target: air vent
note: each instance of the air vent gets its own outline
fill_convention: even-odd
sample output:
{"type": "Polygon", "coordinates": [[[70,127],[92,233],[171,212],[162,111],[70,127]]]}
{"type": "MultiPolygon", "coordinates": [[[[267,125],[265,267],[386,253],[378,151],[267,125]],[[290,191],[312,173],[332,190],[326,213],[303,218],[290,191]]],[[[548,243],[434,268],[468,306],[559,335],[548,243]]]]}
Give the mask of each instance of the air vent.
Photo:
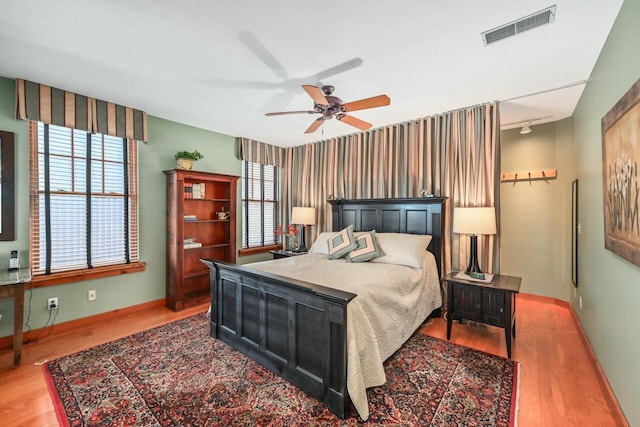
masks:
{"type": "Polygon", "coordinates": [[[550,7],[512,22],[485,32],[481,34],[485,46],[495,42],[537,27],[554,22],[556,10],[556,4],[550,7]]]}

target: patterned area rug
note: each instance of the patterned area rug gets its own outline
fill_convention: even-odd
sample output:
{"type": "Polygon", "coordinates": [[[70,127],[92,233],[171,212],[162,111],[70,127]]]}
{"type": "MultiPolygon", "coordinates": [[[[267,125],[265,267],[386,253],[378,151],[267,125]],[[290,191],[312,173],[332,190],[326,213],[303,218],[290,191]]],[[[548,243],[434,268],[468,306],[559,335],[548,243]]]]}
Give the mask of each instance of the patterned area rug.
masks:
{"type": "Polygon", "coordinates": [[[491,355],[417,333],[395,354],[385,362],[387,384],[367,390],[371,415],[365,424],[351,408],[347,419],[339,420],[317,401],[225,344],[210,337],[208,320],[204,314],[199,314],[49,362],[44,366],[45,374],[61,425],[120,426],[130,425],[153,426],[287,426],[312,425],[351,426],[355,425],[514,426],[517,402],[518,362],[491,355]]]}

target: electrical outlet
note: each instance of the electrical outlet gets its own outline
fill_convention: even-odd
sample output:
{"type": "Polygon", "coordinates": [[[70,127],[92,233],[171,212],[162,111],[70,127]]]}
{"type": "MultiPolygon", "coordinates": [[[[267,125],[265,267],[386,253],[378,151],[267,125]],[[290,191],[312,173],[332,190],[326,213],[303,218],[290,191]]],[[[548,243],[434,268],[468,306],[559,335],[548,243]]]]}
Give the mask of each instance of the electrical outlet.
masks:
{"type": "Polygon", "coordinates": [[[54,297],[52,298],[48,298],[48,302],[47,305],[49,310],[56,309],[60,308],[59,307],[58,297],[54,297]]]}
{"type": "Polygon", "coordinates": [[[97,297],[96,290],[89,290],[88,293],[88,297],[87,295],[88,301],[92,301],[96,300],[97,297]]]}
{"type": "Polygon", "coordinates": [[[582,296],[580,296],[579,299],[579,306],[581,310],[583,307],[583,303],[582,296]]]}

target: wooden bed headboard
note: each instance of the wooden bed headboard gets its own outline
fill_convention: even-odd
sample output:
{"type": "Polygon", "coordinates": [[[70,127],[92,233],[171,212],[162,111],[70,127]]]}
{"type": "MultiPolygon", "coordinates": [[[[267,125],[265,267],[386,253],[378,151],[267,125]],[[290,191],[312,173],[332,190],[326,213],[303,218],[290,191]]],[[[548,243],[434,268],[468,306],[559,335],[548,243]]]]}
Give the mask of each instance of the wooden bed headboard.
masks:
{"type": "Polygon", "coordinates": [[[352,224],[354,231],[368,231],[419,234],[427,234],[433,236],[428,248],[434,255],[440,276],[442,271],[441,269],[443,252],[442,248],[444,229],[444,222],[443,218],[445,197],[427,197],[423,198],[368,199],[341,199],[328,201],[332,207],[332,231],[339,231],[352,224]]]}

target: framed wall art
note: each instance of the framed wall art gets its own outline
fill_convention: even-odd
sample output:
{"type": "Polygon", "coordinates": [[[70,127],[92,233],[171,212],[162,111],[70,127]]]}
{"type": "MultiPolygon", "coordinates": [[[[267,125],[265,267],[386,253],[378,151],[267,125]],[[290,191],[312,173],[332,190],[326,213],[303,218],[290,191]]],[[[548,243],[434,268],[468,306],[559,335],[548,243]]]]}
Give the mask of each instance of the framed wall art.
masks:
{"type": "Polygon", "coordinates": [[[639,79],[602,119],[602,126],[604,217],[605,248],[622,257],[640,267],[640,214],[639,210],[640,196],[640,186],[638,166],[640,162],[640,81],[639,79]]]}

